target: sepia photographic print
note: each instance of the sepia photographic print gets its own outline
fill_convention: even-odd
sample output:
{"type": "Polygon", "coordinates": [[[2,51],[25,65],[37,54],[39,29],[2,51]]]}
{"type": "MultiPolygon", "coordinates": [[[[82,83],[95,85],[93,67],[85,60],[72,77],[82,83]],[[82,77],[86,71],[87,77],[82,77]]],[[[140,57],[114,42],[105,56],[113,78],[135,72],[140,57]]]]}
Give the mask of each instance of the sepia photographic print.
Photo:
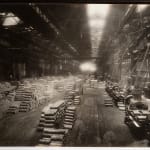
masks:
{"type": "Polygon", "coordinates": [[[49,148],[54,147],[149,147],[150,143],[150,4],[130,3],[122,3],[118,4],[106,3],[47,3],[26,2],[22,3],[0,3],[0,147],[34,147],[39,148],[45,147],[49,148]]]}

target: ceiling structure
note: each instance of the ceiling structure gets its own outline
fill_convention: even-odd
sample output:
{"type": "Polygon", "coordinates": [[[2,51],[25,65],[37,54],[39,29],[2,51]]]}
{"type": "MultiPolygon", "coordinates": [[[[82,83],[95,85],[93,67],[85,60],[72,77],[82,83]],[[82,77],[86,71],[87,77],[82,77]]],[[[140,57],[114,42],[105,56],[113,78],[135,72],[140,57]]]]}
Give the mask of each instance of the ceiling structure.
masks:
{"type": "Polygon", "coordinates": [[[76,58],[84,56],[85,57],[89,57],[91,52],[91,45],[89,31],[89,27],[87,22],[86,9],[86,5],[53,4],[44,4],[25,3],[21,4],[5,4],[0,6],[1,22],[1,40],[0,44],[5,48],[5,52],[8,57],[6,50],[7,51],[12,51],[15,53],[26,56],[29,59],[34,59],[42,56],[45,60],[49,60],[49,56],[52,56],[58,58],[66,57],[71,58],[76,58]],[[6,26],[10,22],[5,19],[10,16],[8,15],[14,15],[14,18],[20,19],[22,21],[15,23],[18,25],[12,26],[6,26]]]}
{"type": "MultiPolygon", "coordinates": [[[[128,6],[128,4],[121,5],[123,4],[118,4],[114,5],[111,5],[106,22],[106,26],[105,24],[104,30],[101,41],[99,44],[99,49],[98,54],[101,58],[99,62],[99,66],[102,66],[101,64],[103,64],[103,68],[107,70],[107,65],[112,57],[112,55],[110,54],[114,53],[115,48],[114,47],[115,43],[117,42],[116,39],[118,39],[119,33],[120,35],[119,31],[121,27],[121,25],[124,20],[125,14],[128,9],[129,4],[128,6]]],[[[119,43],[118,44],[119,46],[119,43]]]]}
{"type": "MultiPolygon", "coordinates": [[[[99,66],[107,64],[107,62],[110,52],[113,53],[115,43],[117,43],[117,36],[121,36],[120,31],[124,24],[129,21],[128,19],[132,10],[128,11],[131,12],[126,14],[129,8],[129,4],[104,5],[98,4],[94,6],[85,4],[52,4],[33,3],[11,4],[0,4],[0,19],[1,23],[0,30],[1,34],[0,36],[1,56],[4,62],[11,61],[15,58],[15,61],[25,61],[36,62],[41,59],[43,59],[48,62],[52,59],[57,60],[70,59],[75,59],[81,62],[88,59],[98,59],[99,66]],[[9,27],[9,17],[14,18],[10,21],[15,25],[9,27]],[[93,9],[88,9],[91,7],[93,9]],[[92,17],[93,11],[94,13],[92,17]]],[[[135,9],[132,7],[133,11],[135,9]]]]}

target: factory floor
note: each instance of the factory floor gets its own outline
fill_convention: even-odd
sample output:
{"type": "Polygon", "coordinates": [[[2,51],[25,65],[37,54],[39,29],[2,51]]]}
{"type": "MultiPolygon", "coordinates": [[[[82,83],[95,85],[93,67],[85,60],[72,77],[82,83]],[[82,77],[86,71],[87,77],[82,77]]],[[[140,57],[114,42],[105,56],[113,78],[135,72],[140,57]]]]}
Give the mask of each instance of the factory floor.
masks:
{"type": "MultiPolygon", "coordinates": [[[[41,114],[41,111],[46,104],[47,106],[47,103],[46,103],[42,105],[37,109],[29,112],[22,113],[18,113],[14,115],[8,116],[0,120],[0,146],[33,146],[37,145],[39,139],[41,135],[41,133],[39,132],[37,132],[37,126],[38,126],[41,114]]],[[[64,93],[60,94],[59,94],[50,100],[51,104],[52,103],[61,99],[64,95],[64,93]]]]}
{"type": "MultiPolygon", "coordinates": [[[[66,140],[65,146],[130,146],[139,140],[134,137],[129,129],[124,123],[124,112],[119,111],[116,107],[104,107],[104,100],[103,96],[104,92],[104,84],[99,89],[89,88],[84,87],[84,92],[81,103],[78,107],[76,113],[76,120],[74,126],[72,130],[69,134],[66,140]]],[[[0,120],[0,146],[33,146],[37,145],[39,137],[40,137],[40,133],[36,131],[37,126],[40,118],[41,111],[44,106],[42,106],[37,110],[26,113],[19,113],[13,116],[4,118],[5,119],[0,120]]],[[[63,97],[59,96],[52,100],[55,101],[63,97]]]]}
{"type": "Polygon", "coordinates": [[[77,112],[76,121],[73,129],[70,135],[67,140],[66,146],[97,146],[115,146],[119,147],[126,146],[147,146],[148,141],[143,138],[140,133],[139,138],[138,136],[133,134],[128,127],[124,123],[124,113],[114,106],[112,107],[105,107],[104,102],[104,96],[103,96],[105,91],[104,88],[104,84],[103,84],[98,88],[100,89],[88,88],[84,88],[84,92],[81,105],[78,107],[77,112]]]}

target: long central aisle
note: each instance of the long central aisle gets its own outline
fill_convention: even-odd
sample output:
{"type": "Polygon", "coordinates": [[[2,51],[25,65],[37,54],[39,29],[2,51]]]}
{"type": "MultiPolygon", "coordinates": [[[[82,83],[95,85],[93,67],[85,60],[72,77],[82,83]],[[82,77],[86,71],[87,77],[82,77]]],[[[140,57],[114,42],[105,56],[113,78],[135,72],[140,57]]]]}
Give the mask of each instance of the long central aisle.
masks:
{"type": "Polygon", "coordinates": [[[124,117],[124,112],[119,111],[116,107],[105,107],[104,102],[103,93],[104,95],[104,87],[103,85],[98,89],[84,87],[84,92],[81,105],[80,106],[77,110],[76,115],[77,113],[75,124],[70,136],[68,138],[66,146],[127,146],[134,142],[135,141],[130,132],[129,128],[125,125],[123,121],[124,117]]]}

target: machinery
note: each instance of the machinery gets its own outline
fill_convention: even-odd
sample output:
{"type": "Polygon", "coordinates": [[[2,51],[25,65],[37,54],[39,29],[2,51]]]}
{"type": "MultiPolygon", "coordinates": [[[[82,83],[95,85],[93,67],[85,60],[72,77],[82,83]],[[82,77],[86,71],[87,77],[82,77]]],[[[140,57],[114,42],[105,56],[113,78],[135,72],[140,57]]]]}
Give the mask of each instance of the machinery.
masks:
{"type": "Polygon", "coordinates": [[[124,93],[117,84],[109,83],[107,84],[106,85],[106,90],[110,97],[111,96],[112,97],[114,102],[117,107],[119,103],[124,103],[125,97],[124,93]]]}
{"type": "Polygon", "coordinates": [[[114,87],[112,82],[106,82],[106,88],[105,89],[107,93],[111,96],[112,96],[113,92],[113,87],[114,87]]]}
{"type": "Polygon", "coordinates": [[[147,132],[149,133],[150,131],[150,113],[148,109],[148,105],[147,105],[146,101],[142,101],[136,100],[132,98],[131,97],[130,102],[128,106],[126,103],[125,116],[124,122],[130,127],[139,128],[139,129],[143,129],[147,132]]]}

